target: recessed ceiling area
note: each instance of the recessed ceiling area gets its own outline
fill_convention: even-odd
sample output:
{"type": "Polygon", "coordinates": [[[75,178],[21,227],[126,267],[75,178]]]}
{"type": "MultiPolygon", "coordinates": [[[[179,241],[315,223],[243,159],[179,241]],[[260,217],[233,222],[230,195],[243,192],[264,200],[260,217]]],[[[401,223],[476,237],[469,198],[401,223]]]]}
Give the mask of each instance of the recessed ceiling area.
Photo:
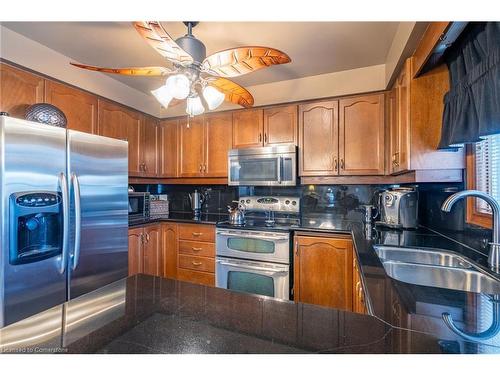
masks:
{"type": "MultiPolygon", "coordinates": [[[[275,66],[233,79],[242,86],[250,86],[305,77],[375,65],[384,64],[398,27],[399,22],[200,22],[192,33],[207,46],[207,55],[229,48],[248,45],[274,47],[287,53],[293,59],[290,64],[275,66]]],[[[161,66],[170,64],[145,42],[129,22],[3,22],[3,26],[81,63],[106,67],[161,66]]],[[[109,74],[110,77],[147,94],[164,83],[164,79],[157,77],[128,77],[109,74]]],[[[182,22],[162,22],[163,26],[174,39],[186,34],[186,28],[182,22]]]]}

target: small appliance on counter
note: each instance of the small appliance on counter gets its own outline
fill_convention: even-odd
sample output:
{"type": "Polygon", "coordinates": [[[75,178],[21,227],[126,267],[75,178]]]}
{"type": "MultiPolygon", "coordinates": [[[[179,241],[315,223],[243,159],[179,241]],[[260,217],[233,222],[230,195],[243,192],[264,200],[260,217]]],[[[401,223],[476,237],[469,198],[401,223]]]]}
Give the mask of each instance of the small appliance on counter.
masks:
{"type": "Polygon", "coordinates": [[[149,192],[128,192],[128,199],[129,203],[128,205],[129,223],[141,222],[150,218],[150,207],[151,197],[149,192]]]}
{"type": "Polygon", "coordinates": [[[379,203],[380,221],[376,222],[376,224],[386,226],[393,228],[410,229],[416,229],[418,226],[418,194],[415,188],[411,187],[396,187],[383,191],[379,197],[379,203]]]}
{"type": "Polygon", "coordinates": [[[151,195],[150,208],[150,216],[153,217],[157,217],[168,216],[169,214],[169,206],[168,195],[164,194],[160,194],[162,195],[151,195]]]}
{"type": "Polygon", "coordinates": [[[189,194],[189,196],[191,208],[195,217],[200,216],[202,208],[203,202],[204,204],[205,199],[204,195],[196,190],[196,188],[194,192],[189,194]]]}

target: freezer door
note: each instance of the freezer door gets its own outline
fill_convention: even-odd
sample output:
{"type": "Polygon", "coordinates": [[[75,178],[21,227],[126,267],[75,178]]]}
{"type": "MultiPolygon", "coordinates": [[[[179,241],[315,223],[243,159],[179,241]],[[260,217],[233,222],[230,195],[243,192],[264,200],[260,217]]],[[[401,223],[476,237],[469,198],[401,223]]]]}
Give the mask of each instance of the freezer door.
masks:
{"type": "Polygon", "coordinates": [[[66,129],[0,116],[0,268],[0,328],[60,304],[66,300],[66,268],[64,262],[64,239],[69,229],[66,220],[69,209],[66,185],[66,129]]]}
{"type": "Polygon", "coordinates": [[[69,298],[72,299],[126,277],[128,273],[128,143],[123,141],[74,131],[68,131],[68,174],[70,181],[71,213],[71,224],[69,270],[70,274],[69,287],[69,298]]]}

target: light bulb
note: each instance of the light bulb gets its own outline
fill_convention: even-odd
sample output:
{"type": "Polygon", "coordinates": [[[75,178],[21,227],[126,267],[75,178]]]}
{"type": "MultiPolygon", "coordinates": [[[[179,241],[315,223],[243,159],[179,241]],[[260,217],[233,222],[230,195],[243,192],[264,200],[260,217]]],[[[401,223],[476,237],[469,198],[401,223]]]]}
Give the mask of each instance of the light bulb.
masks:
{"type": "Polygon", "coordinates": [[[216,108],[222,104],[225,98],[225,95],[221,92],[215,88],[211,86],[206,86],[203,90],[203,96],[205,99],[207,103],[210,110],[212,110],[216,108]]]}
{"type": "Polygon", "coordinates": [[[189,95],[190,91],[190,82],[188,78],[183,74],[178,74],[168,77],[166,82],[166,86],[170,91],[173,98],[180,99],[185,99],[189,95]]]}
{"type": "Polygon", "coordinates": [[[187,101],[186,112],[189,116],[194,116],[199,115],[203,113],[205,109],[204,109],[203,105],[199,96],[196,96],[192,97],[188,97],[187,101]]]}
{"type": "Polygon", "coordinates": [[[155,90],[150,91],[153,95],[160,103],[166,109],[173,98],[169,89],[166,85],[164,85],[155,90]]]}

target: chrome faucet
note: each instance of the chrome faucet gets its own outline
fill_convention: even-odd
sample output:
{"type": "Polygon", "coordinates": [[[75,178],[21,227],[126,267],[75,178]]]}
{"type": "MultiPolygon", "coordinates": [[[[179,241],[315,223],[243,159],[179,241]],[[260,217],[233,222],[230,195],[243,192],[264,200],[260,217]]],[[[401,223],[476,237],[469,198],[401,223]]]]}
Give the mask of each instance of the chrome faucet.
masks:
{"type": "Polygon", "coordinates": [[[445,212],[450,212],[453,205],[460,199],[467,197],[472,197],[481,198],[489,204],[493,213],[493,236],[492,241],[489,245],[489,251],[488,264],[493,272],[500,273],[500,205],[493,197],[483,192],[476,190],[465,190],[456,193],[448,197],[443,203],[440,209],[445,212]]]}

